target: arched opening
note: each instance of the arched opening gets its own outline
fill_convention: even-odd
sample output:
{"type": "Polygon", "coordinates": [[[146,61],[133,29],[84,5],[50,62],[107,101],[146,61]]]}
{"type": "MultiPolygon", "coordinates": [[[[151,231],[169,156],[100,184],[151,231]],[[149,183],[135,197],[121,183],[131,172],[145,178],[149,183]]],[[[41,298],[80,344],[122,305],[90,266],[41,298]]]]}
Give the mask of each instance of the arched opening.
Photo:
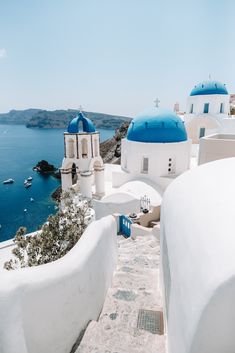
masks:
{"type": "Polygon", "coordinates": [[[68,138],[67,145],[67,157],[70,158],[74,158],[74,140],[70,138],[69,140],[68,138]]]}
{"type": "Polygon", "coordinates": [[[83,138],[81,142],[82,148],[82,158],[88,158],[88,146],[87,139],[83,138]]]}
{"type": "Polygon", "coordinates": [[[83,132],[84,130],[83,126],[83,122],[84,121],[80,120],[78,122],[78,130],[79,132],[83,132]]]}
{"type": "Polygon", "coordinates": [[[73,185],[77,183],[77,172],[76,165],[77,164],[73,163],[71,169],[72,184],[73,185]]]}

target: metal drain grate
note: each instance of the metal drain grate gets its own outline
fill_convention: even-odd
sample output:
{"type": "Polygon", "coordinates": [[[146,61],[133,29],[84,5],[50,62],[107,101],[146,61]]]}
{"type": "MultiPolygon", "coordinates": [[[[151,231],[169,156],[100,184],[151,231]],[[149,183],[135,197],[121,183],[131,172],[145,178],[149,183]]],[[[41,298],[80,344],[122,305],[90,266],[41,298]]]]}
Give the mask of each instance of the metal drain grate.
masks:
{"type": "Polygon", "coordinates": [[[145,330],[152,333],[153,334],[159,334],[159,335],[163,334],[163,313],[160,311],[156,311],[150,310],[140,309],[138,314],[137,327],[139,329],[145,330]]]}

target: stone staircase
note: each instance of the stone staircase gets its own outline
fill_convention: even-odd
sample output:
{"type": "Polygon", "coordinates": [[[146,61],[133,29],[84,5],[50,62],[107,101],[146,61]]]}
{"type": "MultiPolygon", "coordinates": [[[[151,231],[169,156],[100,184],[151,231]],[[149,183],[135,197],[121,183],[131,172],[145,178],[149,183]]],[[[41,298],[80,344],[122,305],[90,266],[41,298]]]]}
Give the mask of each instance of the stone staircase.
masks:
{"type": "Polygon", "coordinates": [[[143,236],[133,240],[118,236],[118,264],[117,269],[114,275],[113,284],[107,294],[103,308],[98,321],[91,321],[87,328],[76,353],[165,353],[165,337],[163,333],[162,312],[162,300],[159,288],[159,241],[151,235],[143,236]]]}

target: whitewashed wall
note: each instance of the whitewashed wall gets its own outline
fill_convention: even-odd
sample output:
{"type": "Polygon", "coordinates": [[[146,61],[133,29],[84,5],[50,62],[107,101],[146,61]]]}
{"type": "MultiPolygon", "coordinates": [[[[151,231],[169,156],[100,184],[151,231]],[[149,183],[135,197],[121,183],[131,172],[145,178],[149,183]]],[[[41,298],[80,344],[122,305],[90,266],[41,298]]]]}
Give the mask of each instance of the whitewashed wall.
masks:
{"type": "Polygon", "coordinates": [[[132,141],[126,139],[122,139],[122,150],[123,152],[121,158],[121,166],[127,175],[135,176],[135,178],[144,178],[149,180],[158,184],[159,180],[159,177],[173,177],[179,175],[189,169],[191,145],[191,140],[175,143],[147,143],[132,141]],[[148,172],[143,172],[143,159],[144,157],[148,158],[148,172]],[[169,167],[169,163],[171,163],[171,172],[168,172],[169,167]],[[171,159],[171,162],[168,160],[171,159]]]}
{"type": "Polygon", "coordinates": [[[69,353],[79,334],[90,320],[96,320],[102,308],[106,293],[112,281],[113,272],[116,266],[117,254],[116,231],[116,221],[111,215],[89,225],[79,242],[66,256],[52,263],[32,268],[27,268],[8,272],[2,270],[0,281],[0,353],[69,353]]]}
{"type": "Polygon", "coordinates": [[[164,195],[161,211],[161,262],[163,277],[165,322],[167,331],[168,353],[235,353],[235,337],[234,333],[235,311],[234,299],[235,295],[235,258],[234,254],[235,244],[234,228],[235,192],[234,176],[235,172],[235,158],[229,158],[205,164],[182,175],[171,184],[164,195]]]}
{"type": "Polygon", "coordinates": [[[209,113],[213,114],[217,114],[224,117],[229,114],[229,95],[219,94],[212,94],[208,95],[203,95],[189,96],[187,100],[186,109],[186,114],[192,115],[197,114],[195,115],[202,114],[204,110],[204,105],[205,103],[209,103],[209,113]],[[223,103],[224,105],[224,114],[220,114],[220,104],[223,103]],[[192,103],[193,105],[193,114],[190,114],[192,103]]]}
{"type": "Polygon", "coordinates": [[[198,165],[202,164],[217,160],[226,158],[235,157],[235,135],[233,134],[214,134],[216,135],[211,135],[200,139],[199,150],[198,165]]]}

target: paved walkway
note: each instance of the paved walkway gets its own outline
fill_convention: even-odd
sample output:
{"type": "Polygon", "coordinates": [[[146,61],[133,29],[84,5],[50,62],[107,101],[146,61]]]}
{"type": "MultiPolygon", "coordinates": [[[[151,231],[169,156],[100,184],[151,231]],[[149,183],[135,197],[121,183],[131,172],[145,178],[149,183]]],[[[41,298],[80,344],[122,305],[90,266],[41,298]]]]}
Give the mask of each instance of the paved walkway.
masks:
{"type": "Polygon", "coordinates": [[[103,309],[98,321],[92,321],[89,325],[77,350],[76,353],[165,353],[165,336],[157,333],[159,328],[158,313],[162,311],[162,300],[159,288],[159,241],[151,235],[140,237],[135,240],[118,237],[118,243],[119,251],[117,271],[115,273],[112,288],[110,288],[107,294],[103,309]]]}

